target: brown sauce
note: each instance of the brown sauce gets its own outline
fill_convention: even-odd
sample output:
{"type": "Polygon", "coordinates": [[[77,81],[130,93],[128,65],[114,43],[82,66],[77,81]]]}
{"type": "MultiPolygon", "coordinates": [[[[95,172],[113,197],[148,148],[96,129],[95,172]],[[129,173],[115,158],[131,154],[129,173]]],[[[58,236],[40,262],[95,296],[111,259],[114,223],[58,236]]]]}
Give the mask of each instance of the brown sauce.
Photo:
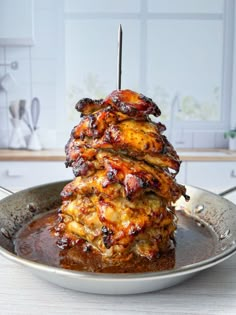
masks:
{"type": "Polygon", "coordinates": [[[146,258],[137,256],[125,263],[115,266],[103,261],[101,255],[92,250],[84,251],[85,247],[80,243],[69,249],[60,249],[56,244],[58,239],[52,231],[58,214],[54,211],[37,217],[18,232],[15,238],[15,251],[17,255],[27,259],[33,261],[48,265],[74,270],[84,271],[118,273],[155,271],[168,270],[191,264],[209,258],[214,251],[215,245],[215,237],[212,231],[204,225],[199,223],[193,218],[180,211],[177,211],[178,221],[178,226],[175,239],[176,243],[175,248],[170,249],[169,251],[150,261],[146,258]]]}

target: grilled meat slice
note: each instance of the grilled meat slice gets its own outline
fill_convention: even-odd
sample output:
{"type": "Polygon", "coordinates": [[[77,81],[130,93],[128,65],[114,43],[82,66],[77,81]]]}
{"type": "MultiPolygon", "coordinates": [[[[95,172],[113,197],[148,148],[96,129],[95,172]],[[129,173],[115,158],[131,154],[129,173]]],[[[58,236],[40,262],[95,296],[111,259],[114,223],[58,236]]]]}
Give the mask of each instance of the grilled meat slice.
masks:
{"type": "Polygon", "coordinates": [[[75,126],[75,127],[72,132],[73,137],[77,139],[83,139],[85,136],[95,138],[101,137],[109,126],[111,125],[115,125],[122,121],[126,120],[131,118],[129,116],[119,112],[117,112],[113,109],[110,107],[108,108],[102,109],[96,112],[84,117],[83,118],[79,125],[75,126]]]}
{"type": "Polygon", "coordinates": [[[136,198],[140,198],[145,192],[152,191],[157,195],[169,201],[169,204],[176,201],[181,195],[186,195],[186,188],[176,182],[168,171],[159,167],[152,167],[144,162],[131,159],[131,158],[109,152],[99,151],[96,156],[96,161],[100,170],[94,171],[92,175],[88,176],[78,177],[70,184],[66,185],[66,191],[62,190],[64,195],[69,195],[68,192],[78,193],[87,195],[94,194],[104,194],[108,196],[117,196],[117,194],[130,200],[134,200],[136,198]]]}
{"type": "MultiPolygon", "coordinates": [[[[143,160],[152,165],[168,168],[170,168],[175,171],[175,174],[178,173],[180,164],[179,158],[176,152],[165,136],[161,134],[163,129],[161,125],[146,121],[125,120],[115,125],[108,123],[109,121],[99,119],[96,123],[100,131],[95,133],[98,135],[102,131],[100,138],[92,137],[92,129],[86,126],[88,124],[82,120],[80,124],[74,128],[70,139],[66,147],[66,154],[67,166],[72,166],[76,176],[81,175],[86,175],[84,169],[86,169],[90,175],[94,168],[94,163],[90,163],[94,160],[96,153],[100,150],[113,151],[120,154],[124,154],[138,160],[143,160]],[[105,128],[106,123],[107,127],[105,128]]],[[[115,119],[113,115],[113,121],[115,119]]]]}
{"type": "Polygon", "coordinates": [[[149,98],[137,93],[127,89],[127,90],[118,91],[116,90],[111,93],[105,100],[96,100],[92,101],[91,99],[87,98],[82,99],[76,104],[75,108],[84,115],[90,114],[100,109],[110,107],[114,108],[118,112],[123,113],[133,118],[145,117],[152,114],[157,117],[160,116],[161,112],[157,105],[149,98]]]}
{"type": "Polygon", "coordinates": [[[151,191],[169,201],[170,202],[175,202],[181,195],[185,195],[186,190],[185,190],[184,186],[177,184],[176,182],[168,171],[162,168],[158,167],[152,167],[144,162],[130,159],[130,158],[119,155],[106,152],[100,152],[96,155],[99,162],[104,164],[109,182],[114,183],[120,183],[124,187],[126,196],[129,200],[133,200],[143,193],[147,191],[151,191]]]}
{"type": "Polygon", "coordinates": [[[151,99],[147,97],[142,94],[137,93],[127,89],[128,90],[116,90],[111,93],[107,98],[105,98],[104,102],[106,106],[110,105],[114,107],[117,111],[121,111],[123,113],[127,114],[133,118],[136,117],[146,116],[149,115],[153,115],[157,117],[160,116],[161,112],[157,105],[151,99]]]}

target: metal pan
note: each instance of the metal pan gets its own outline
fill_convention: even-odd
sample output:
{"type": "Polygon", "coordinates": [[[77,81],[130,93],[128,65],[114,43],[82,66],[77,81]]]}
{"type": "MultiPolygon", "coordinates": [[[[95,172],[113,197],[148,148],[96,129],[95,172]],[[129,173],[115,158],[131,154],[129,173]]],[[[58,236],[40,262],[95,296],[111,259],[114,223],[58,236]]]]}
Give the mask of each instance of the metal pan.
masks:
{"type": "MultiPolygon", "coordinates": [[[[197,246],[200,243],[196,236],[190,247],[196,248],[196,256],[194,262],[186,263],[167,271],[140,273],[118,274],[108,274],[85,272],[78,272],[50,266],[27,260],[17,256],[14,251],[13,237],[19,229],[36,215],[50,210],[60,204],[60,192],[67,182],[63,181],[44,185],[26,189],[4,198],[0,202],[0,253],[7,258],[26,267],[32,272],[41,278],[66,288],[74,289],[80,291],[101,294],[131,294],[148,292],[165,288],[175,285],[185,280],[200,271],[213,266],[223,261],[232,255],[236,250],[236,205],[223,198],[220,196],[195,187],[187,186],[187,191],[191,198],[187,204],[182,197],[176,204],[177,214],[180,210],[194,219],[199,225],[203,224],[212,237],[211,241],[213,245],[210,255],[204,258],[198,255],[197,246]]],[[[181,227],[186,231],[192,227],[186,226],[181,227]]],[[[191,256],[186,252],[186,257],[191,256]]],[[[6,195],[10,193],[5,190],[6,195]]]]}

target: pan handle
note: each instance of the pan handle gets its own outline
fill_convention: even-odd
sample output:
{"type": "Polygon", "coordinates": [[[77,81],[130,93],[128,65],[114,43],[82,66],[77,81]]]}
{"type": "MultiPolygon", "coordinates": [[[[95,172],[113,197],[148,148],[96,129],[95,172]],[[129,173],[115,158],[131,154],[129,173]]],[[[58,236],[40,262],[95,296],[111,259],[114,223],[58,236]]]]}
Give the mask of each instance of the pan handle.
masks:
{"type": "Polygon", "coordinates": [[[0,200],[8,196],[13,194],[13,192],[8,189],[4,188],[5,187],[0,186],[0,200]]]}
{"type": "Polygon", "coordinates": [[[219,196],[223,196],[222,197],[227,195],[228,194],[232,193],[232,192],[236,191],[236,186],[235,186],[233,187],[232,187],[220,193],[219,192],[219,196]]]}

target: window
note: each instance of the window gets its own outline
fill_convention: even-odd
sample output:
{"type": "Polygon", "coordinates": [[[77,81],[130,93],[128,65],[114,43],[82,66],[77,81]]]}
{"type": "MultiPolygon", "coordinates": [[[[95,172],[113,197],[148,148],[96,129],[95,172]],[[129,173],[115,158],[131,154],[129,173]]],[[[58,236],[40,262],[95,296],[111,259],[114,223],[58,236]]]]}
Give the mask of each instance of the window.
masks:
{"type": "Polygon", "coordinates": [[[77,1],[73,0],[65,0],[66,94],[69,117],[74,117],[74,105],[79,98],[86,97],[97,98],[104,97],[116,88],[117,32],[118,26],[121,22],[123,29],[123,51],[122,88],[128,88],[142,93],[152,98],[159,106],[162,112],[161,120],[171,129],[186,130],[222,130],[229,127],[231,90],[232,85],[233,43],[233,20],[234,2],[230,0],[137,0],[120,1],[98,0],[77,1]]]}

